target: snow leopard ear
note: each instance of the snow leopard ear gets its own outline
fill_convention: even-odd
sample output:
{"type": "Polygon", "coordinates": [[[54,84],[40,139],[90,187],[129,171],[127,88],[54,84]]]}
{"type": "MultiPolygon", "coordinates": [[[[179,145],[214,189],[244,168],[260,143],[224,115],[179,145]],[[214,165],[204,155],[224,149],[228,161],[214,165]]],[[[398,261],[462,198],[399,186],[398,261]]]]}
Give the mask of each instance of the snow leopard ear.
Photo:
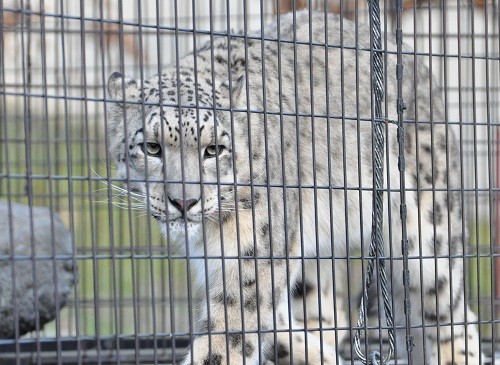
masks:
{"type": "Polygon", "coordinates": [[[222,83],[220,88],[222,96],[228,99],[231,97],[232,103],[235,104],[237,103],[242,95],[242,92],[245,84],[245,80],[244,75],[239,76],[239,77],[232,79],[231,86],[228,80],[222,83]]]}
{"type": "Polygon", "coordinates": [[[133,78],[124,76],[118,72],[113,72],[109,78],[107,87],[108,93],[110,98],[117,101],[129,100],[139,100],[140,96],[140,87],[137,81],[133,78]]]}

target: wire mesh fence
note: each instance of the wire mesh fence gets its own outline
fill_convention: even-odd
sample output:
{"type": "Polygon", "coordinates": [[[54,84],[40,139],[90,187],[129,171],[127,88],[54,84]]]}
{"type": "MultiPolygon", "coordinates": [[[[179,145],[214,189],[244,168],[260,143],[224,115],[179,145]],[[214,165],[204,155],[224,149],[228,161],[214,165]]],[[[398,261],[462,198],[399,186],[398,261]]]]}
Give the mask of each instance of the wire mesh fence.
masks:
{"type": "Polygon", "coordinates": [[[393,363],[494,363],[499,328],[500,272],[500,206],[498,199],[500,180],[500,15],[497,1],[449,2],[412,1],[381,2],[383,79],[382,119],[375,115],[371,77],[374,51],[368,3],[361,1],[132,1],[58,1],[0,0],[0,211],[0,363],[180,363],[187,355],[187,363],[280,363],[359,363],[353,343],[369,258],[374,187],[371,125],[382,122],[385,138],[383,164],[383,235],[386,256],[376,258],[375,278],[385,264],[389,279],[389,298],[396,322],[387,326],[379,279],[371,286],[361,346],[366,355],[375,349],[386,355],[390,328],[398,335],[393,363]],[[398,133],[398,99],[407,103],[402,118],[405,132],[398,133]],[[408,199],[407,224],[400,224],[401,197],[408,199]],[[408,227],[410,252],[405,259],[401,227],[408,227]],[[398,178],[404,156],[406,188],[398,178]],[[400,267],[407,259],[409,276],[400,267]],[[397,142],[406,143],[400,156],[397,142]],[[399,33],[405,45],[397,49],[399,33]],[[395,65],[404,64],[401,75],[395,65]]]}

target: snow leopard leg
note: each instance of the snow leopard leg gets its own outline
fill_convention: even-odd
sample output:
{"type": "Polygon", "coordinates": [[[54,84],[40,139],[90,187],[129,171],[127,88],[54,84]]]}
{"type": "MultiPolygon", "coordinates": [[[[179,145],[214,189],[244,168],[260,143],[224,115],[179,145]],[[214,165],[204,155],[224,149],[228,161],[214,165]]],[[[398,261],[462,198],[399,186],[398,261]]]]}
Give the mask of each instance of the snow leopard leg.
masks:
{"type": "Polygon", "coordinates": [[[345,260],[321,260],[319,268],[315,260],[306,264],[304,279],[297,282],[294,292],[293,311],[294,317],[304,329],[304,308],[307,313],[307,328],[325,343],[333,347],[337,347],[349,334],[349,327],[348,314],[346,308],[348,308],[347,297],[345,290],[345,286],[340,286],[335,284],[342,282],[346,275],[346,269],[345,260]],[[319,330],[321,327],[321,334],[319,330]]]}
{"type": "MultiPolygon", "coordinates": [[[[245,363],[250,364],[262,363],[264,359],[279,359],[279,364],[311,364],[342,365],[341,361],[337,363],[335,350],[325,344],[321,345],[317,336],[309,333],[290,331],[290,328],[298,329],[293,320],[289,326],[285,284],[287,279],[285,261],[273,260],[273,274],[271,274],[270,260],[258,260],[258,269],[244,270],[242,302],[239,298],[239,280],[232,280],[230,275],[226,275],[226,292],[224,297],[221,270],[209,270],[209,276],[215,285],[210,285],[210,313],[206,312],[207,303],[203,304],[204,309],[199,322],[198,332],[207,334],[195,338],[191,350],[182,364],[242,364],[245,357],[245,363]],[[259,292],[257,296],[255,282],[259,282],[259,292]],[[276,333],[277,347],[273,349],[275,341],[273,333],[276,333]],[[275,285],[269,280],[273,277],[275,283],[281,283],[275,285]],[[274,327],[274,317],[277,324],[275,332],[274,327]],[[258,273],[257,278],[249,273],[258,273]],[[289,345],[290,337],[294,343],[289,345]],[[280,304],[275,303],[279,300],[280,304]]],[[[238,270],[226,259],[224,271],[234,273],[238,270]]],[[[288,270],[298,271],[298,264],[289,261],[288,270]]],[[[256,260],[248,260],[247,264],[253,266],[256,260]]]]}
{"type": "MultiPolygon", "coordinates": [[[[207,258],[208,297],[202,305],[198,331],[201,335],[195,337],[191,347],[191,351],[184,360],[183,365],[224,364],[242,364],[255,365],[263,362],[271,342],[269,333],[274,328],[273,317],[274,308],[286,298],[286,293],[287,267],[284,259],[269,259],[269,252],[262,252],[248,241],[242,247],[242,258],[236,258],[230,254],[234,258],[218,259],[207,258]]],[[[291,272],[297,272],[297,264],[291,263],[287,266],[291,272]]]]}
{"type": "MultiPolygon", "coordinates": [[[[339,290],[334,290],[332,261],[324,260],[320,266],[320,285],[318,285],[316,260],[311,264],[306,264],[304,268],[304,279],[298,279],[292,287],[290,302],[293,310],[289,311],[288,301],[284,302],[278,309],[278,324],[281,331],[278,335],[277,350],[271,353],[270,359],[278,360],[281,365],[291,362],[292,354],[294,363],[303,361],[309,363],[342,364],[341,360],[335,349],[349,333],[347,315],[345,311],[345,295],[339,290]],[[307,326],[304,325],[304,300],[307,313],[307,326]],[[319,302],[320,300],[322,316],[320,318],[319,302]],[[335,305],[337,309],[337,316],[335,316],[335,305]],[[344,327],[344,330],[337,330],[344,327]],[[293,331],[289,331],[291,327],[293,331]]],[[[345,264],[335,262],[336,275],[345,275],[345,264]]]]}
{"type": "MultiPolygon", "coordinates": [[[[412,285],[410,289],[411,310],[412,316],[412,326],[421,327],[412,330],[416,350],[413,351],[413,359],[415,364],[428,364],[479,365],[481,353],[475,315],[464,301],[463,274],[463,259],[452,259],[451,281],[450,274],[439,268],[449,269],[449,260],[437,259],[438,268],[436,277],[434,267],[435,263],[433,259],[422,259],[423,265],[422,271],[425,276],[421,286],[412,285]],[[421,300],[423,296],[423,306],[421,300]]],[[[411,270],[410,281],[419,280],[416,274],[421,270],[411,270]]],[[[405,349],[401,345],[399,349],[405,349]]]]}
{"type": "Polygon", "coordinates": [[[269,346],[268,331],[273,329],[273,313],[275,305],[283,300],[286,295],[286,287],[281,283],[286,283],[287,277],[286,266],[284,260],[257,259],[253,245],[247,245],[242,254],[243,258],[223,259],[207,259],[208,265],[208,299],[202,304],[198,332],[202,334],[195,338],[191,347],[191,352],[184,361],[182,365],[225,364],[240,364],[245,363],[251,365],[261,363],[264,355],[269,346]],[[238,260],[241,260],[241,278],[240,274],[238,260]]]}
{"type": "MultiPolygon", "coordinates": [[[[437,259],[437,266],[436,279],[423,287],[424,301],[423,311],[425,323],[430,326],[430,331],[426,331],[426,341],[432,344],[429,364],[480,365],[481,353],[476,321],[476,317],[467,303],[465,298],[464,261],[461,257],[451,259],[437,259]]],[[[453,256],[462,255],[462,237],[457,231],[456,236],[452,236],[450,242],[450,251],[453,256]]]]}
{"type": "MultiPolygon", "coordinates": [[[[464,270],[462,230],[457,228],[448,235],[448,227],[440,223],[448,221],[448,213],[444,208],[433,207],[434,215],[429,214],[422,218],[421,228],[418,230],[416,223],[408,225],[410,283],[411,323],[413,327],[411,333],[415,347],[412,354],[414,364],[476,365],[480,364],[481,353],[477,328],[474,315],[466,303],[464,283],[464,270]],[[435,211],[440,211],[439,217],[435,211]],[[424,220],[429,217],[429,222],[424,220]]],[[[395,314],[396,323],[405,327],[403,288],[398,280],[394,280],[395,314]]],[[[399,330],[398,343],[398,357],[406,357],[406,342],[404,330],[399,330]]],[[[394,263],[394,272],[401,272],[400,263],[394,263]]],[[[450,215],[458,213],[452,211],[450,215]]],[[[440,201],[436,196],[436,201],[440,201]]]]}
{"type": "Polygon", "coordinates": [[[462,228],[461,199],[460,194],[455,192],[434,192],[433,207],[429,209],[425,217],[431,225],[428,230],[433,233],[427,237],[427,246],[430,253],[435,255],[436,259],[427,259],[427,267],[423,270],[429,278],[433,272],[432,280],[423,280],[423,315],[426,325],[430,325],[430,330],[425,333],[426,339],[432,346],[432,351],[428,356],[430,364],[461,364],[476,365],[480,364],[481,355],[478,331],[475,317],[467,303],[465,282],[464,248],[468,238],[467,228],[462,228]]]}
{"type": "MultiPolygon", "coordinates": [[[[415,365],[428,364],[479,365],[481,353],[479,347],[479,339],[474,315],[468,306],[464,302],[463,273],[459,262],[453,264],[451,286],[449,277],[438,270],[438,278],[434,279],[435,272],[433,259],[412,259],[410,263],[410,287],[411,319],[413,342],[412,358],[415,365]],[[421,277],[419,273],[423,273],[422,286],[419,282],[421,277]],[[419,267],[422,260],[422,271],[419,267]]],[[[394,307],[395,323],[402,328],[406,325],[404,313],[404,295],[402,287],[395,285],[394,292],[394,307]]],[[[406,358],[407,345],[404,329],[399,329],[398,334],[398,357],[406,358]]],[[[449,267],[449,263],[440,262],[441,267],[449,267]]],[[[399,271],[395,267],[395,272],[399,271]]]]}
{"type": "Polygon", "coordinates": [[[275,362],[281,365],[292,364],[314,364],[343,365],[342,361],[338,356],[333,343],[333,346],[327,343],[324,338],[322,342],[318,334],[304,330],[304,326],[303,322],[296,321],[292,314],[289,310],[288,301],[284,301],[277,311],[278,327],[276,347],[274,347],[274,351],[270,351],[268,357],[271,362],[275,362]]]}
{"type": "MultiPolygon", "coordinates": [[[[263,362],[272,350],[275,332],[280,345],[276,349],[284,348],[289,349],[288,342],[291,324],[288,323],[288,314],[280,316],[278,309],[283,307],[291,296],[287,288],[294,283],[300,272],[301,260],[286,260],[286,252],[292,257],[299,256],[300,249],[297,231],[290,230],[288,239],[284,239],[285,229],[276,223],[272,229],[272,246],[269,237],[271,230],[265,216],[260,216],[254,231],[251,216],[243,217],[252,213],[241,212],[239,223],[240,234],[238,240],[235,235],[236,223],[228,219],[223,226],[224,247],[226,258],[220,258],[221,242],[215,240],[205,242],[207,253],[205,259],[190,259],[191,265],[201,268],[201,281],[208,277],[207,290],[207,298],[201,307],[198,332],[200,335],[194,338],[190,351],[182,365],[225,364],[242,364],[255,365],[263,362]],[[256,243],[253,232],[258,232],[256,243]]],[[[319,342],[313,337],[299,332],[293,336],[293,353],[281,351],[280,364],[285,364],[293,357],[293,364],[316,364],[337,365],[334,353],[322,353],[319,342]]],[[[279,222],[279,209],[273,210],[274,222],[279,222]]],[[[289,213],[288,218],[293,224],[293,213],[289,213]]],[[[195,252],[198,258],[204,251],[195,252]]],[[[207,223],[207,229],[211,229],[211,223],[207,223]]]]}

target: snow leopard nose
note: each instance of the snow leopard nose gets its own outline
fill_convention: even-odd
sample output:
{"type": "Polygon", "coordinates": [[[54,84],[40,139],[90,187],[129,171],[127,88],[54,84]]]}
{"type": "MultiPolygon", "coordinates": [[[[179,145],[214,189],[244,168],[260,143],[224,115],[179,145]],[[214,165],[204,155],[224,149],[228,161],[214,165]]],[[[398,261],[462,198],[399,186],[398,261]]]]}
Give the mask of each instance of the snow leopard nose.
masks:
{"type": "Polygon", "coordinates": [[[180,211],[182,212],[187,211],[191,208],[196,204],[198,200],[196,199],[187,199],[185,200],[181,198],[182,199],[173,199],[169,198],[170,201],[172,205],[180,211]]]}

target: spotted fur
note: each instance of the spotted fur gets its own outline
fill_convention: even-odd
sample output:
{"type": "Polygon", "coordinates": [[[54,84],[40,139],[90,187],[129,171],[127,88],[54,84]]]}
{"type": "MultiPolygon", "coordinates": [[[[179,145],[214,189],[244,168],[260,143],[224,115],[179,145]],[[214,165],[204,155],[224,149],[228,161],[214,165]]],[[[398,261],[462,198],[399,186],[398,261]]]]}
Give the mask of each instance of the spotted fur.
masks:
{"type": "MultiPolygon", "coordinates": [[[[345,297],[347,277],[346,258],[368,247],[371,233],[372,197],[372,140],[369,31],[344,19],[342,30],[339,16],[329,15],[326,33],[324,14],[301,12],[280,17],[280,23],[267,26],[262,34],[219,36],[144,83],[114,72],[109,81],[108,133],[119,176],[126,178],[131,193],[143,197],[152,216],[156,218],[164,235],[192,260],[198,285],[208,294],[199,319],[201,335],[195,338],[184,364],[256,364],[267,359],[282,363],[341,364],[336,347],[349,332],[348,307],[358,308],[345,297]],[[325,32],[330,46],[325,48],[325,32]]],[[[444,110],[439,91],[424,64],[410,55],[404,57],[404,99],[407,103],[405,139],[407,220],[410,260],[410,286],[414,343],[414,364],[481,363],[476,326],[467,324],[476,319],[464,300],[464,247],[468,234],[463,222],[463,202],[460,190],[460,154],[453,131],[444,122],[444,110]]],[[[385,196],[386,251],[401,258],[397,126],[386,124],[387,149],[386,184],[392,191],[385,196]]],[[[396,105],[395,54],[387,55],[387,119],[397,120],[396,105]]],[[[401,260],[394,260],[391,268],[396,274],[393,285],[396,324],[404,325],[401,260]]],[[[405,354],[405,330],[398,330],[400,355],[405,354]]]]}

